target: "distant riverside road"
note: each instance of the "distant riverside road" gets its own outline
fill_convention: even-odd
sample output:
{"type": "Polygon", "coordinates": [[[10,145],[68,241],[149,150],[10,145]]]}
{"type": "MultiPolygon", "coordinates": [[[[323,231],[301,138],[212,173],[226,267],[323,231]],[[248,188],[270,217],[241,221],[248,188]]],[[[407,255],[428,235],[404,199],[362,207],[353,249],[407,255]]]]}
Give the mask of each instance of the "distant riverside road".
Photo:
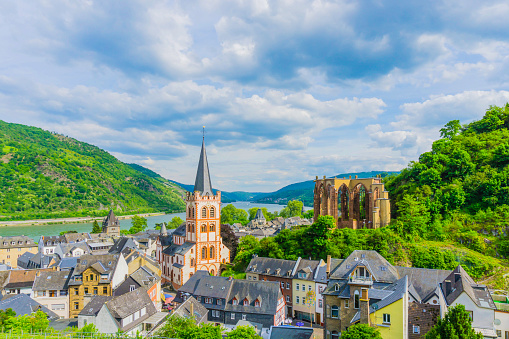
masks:
{"type": "MultiPolygon", "coordinates": [[[[38,225],[44,225],[58,223],[66,224],[83,223],[92,222],[95,220],[103,220],[105,217],[69,217],[67,218],[41,219],[29,220],[0,221],[0,226],[15,226],[38,225]]],[[[149,213],[135,214],[143,217],[147,217],[160,215],[164,215],[164,212],[158,212],[154,213],[149,213]]],[[[120,220],[127,219],[131,219],[134,215],[117,216],[120,220]]]]}

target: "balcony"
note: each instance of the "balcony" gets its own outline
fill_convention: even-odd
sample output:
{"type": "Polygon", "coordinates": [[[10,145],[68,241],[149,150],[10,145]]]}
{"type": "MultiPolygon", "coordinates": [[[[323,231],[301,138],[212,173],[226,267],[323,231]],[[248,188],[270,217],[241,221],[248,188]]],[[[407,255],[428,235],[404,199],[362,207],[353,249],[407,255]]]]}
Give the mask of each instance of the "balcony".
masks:
{"type": "Polygon", "coordinates": [[[349,284],[362,285],[367,285],[371,286],[373,283],[372,276],[366,277],[353,275],[349,277],[349,284]]]}

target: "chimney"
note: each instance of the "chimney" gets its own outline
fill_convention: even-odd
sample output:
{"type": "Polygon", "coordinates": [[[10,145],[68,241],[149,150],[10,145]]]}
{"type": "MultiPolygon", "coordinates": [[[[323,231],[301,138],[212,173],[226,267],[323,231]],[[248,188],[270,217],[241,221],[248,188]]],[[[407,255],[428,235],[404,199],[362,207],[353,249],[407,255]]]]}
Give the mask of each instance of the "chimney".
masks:
{"type": "Polygon", "coordinates": [[[459,281],[461,278],[461,273],[455,273],[455,281],[454,279],[455,283],[459,281]]]}
{"type": "Polygon", "coordinates": [[[369,310],[369,306],[368,289],[366,288],[362,288],[361,291],[361,297],[359,301],[360,303],[360,323],[370,325],[369,310]]]}
{"type": "Polygon", "coordinates": [[[355,175],[355,179],[358,179],[358,175],[355,175]]]}
{"type": "Polygon", "coordinates": [[[232,281],[232,276],[229,276],[228,279],[228,281],[232,281]]]}
{"type": "Polygon", "coordinates": [[[190,307],[190,316],[192,316],[193,318],[194,314],[194,304],[191,299],[190,304],[191,304],[190,307]]]}
{"type": "Polygon", "coordinates": [[[327,259],[326,268],[327,280],[330,276],[331,260],[331,255],[327,255],[327,259]]]}
{"type": "Polygon", "coordinates": [[[452,285],[450,280],[445,280],[445,292],[446,296],[449,295],[452,289],[452,285]]]}
{"type": "Polygon", "coordinates": [[[368,289],[366,288],[362,288],[361,293],[361,300],[368,301],[369,301],[368,294],[368,289]]]}

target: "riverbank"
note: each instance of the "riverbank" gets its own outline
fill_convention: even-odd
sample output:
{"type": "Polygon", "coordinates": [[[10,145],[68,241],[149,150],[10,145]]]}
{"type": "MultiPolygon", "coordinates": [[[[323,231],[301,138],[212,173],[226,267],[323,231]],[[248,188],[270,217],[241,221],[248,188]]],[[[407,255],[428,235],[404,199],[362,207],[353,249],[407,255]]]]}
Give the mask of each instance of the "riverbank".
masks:
{"type": "MultiPolygon", "coordinates": [[[[35,226],[44,225],[67,224],[91,223],[95,220],[101,221],[106,217],[80,217],[60,218],[46,219],[24,220],[4,221],[0,221],[0,227],[5,226],[35,226]]],[[[164,215],[166,214],[163,212],[157,212],[153,213],[142,213],[138,214],[117,216],[119,220],[131,219],[135,215],[143,217],[150,217],[164,215]]]]}

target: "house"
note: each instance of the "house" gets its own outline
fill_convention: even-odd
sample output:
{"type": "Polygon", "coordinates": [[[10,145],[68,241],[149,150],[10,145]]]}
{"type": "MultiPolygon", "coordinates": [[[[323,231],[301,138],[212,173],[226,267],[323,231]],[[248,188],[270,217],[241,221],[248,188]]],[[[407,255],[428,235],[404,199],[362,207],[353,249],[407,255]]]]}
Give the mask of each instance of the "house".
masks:
{"type": "Polygon", "coordinates": [[[58,244],[63,243],[69,243],[67,244],[74,243],[85,242],[90,241],[91,237],[89,233],[65,233],[67,234],[56,236],[41,236],[38,243],[39,252],[42,254],[47,255],[53,254],[58,244]]]}
{"type": "Polygon", "coordinates": [[[32,290],[33,291],[31,296],[34,300],[43,305],[55,313],[61,318],[69,318],[69,306],[68,287],[68,283],[70,276],[70,271],[42,271],[35,279],[32,290]]]}
{"type": "Polygon", "coordinates": [[[138,246],[133,238],[123,237],[116,239],[113,245],[108,251],[111,254],[118,254],[120,253],[127,248],[133,249],[136,250],[138,249],[138,246]]]}
{"type": "Polygon", "coordinates": [[[313,334],[314,332],[313,328],[304,327],[282,326],[273,326],[270,330],[270,334],[269,339],[310,339],[314,338],[313,334]]]}
{"type": "Polygon", "coordinates": [[[19,294],[17,295],[10,295],[4,296],[0,302],[0,310],[4,311],[10,308],[15,312],[16,312],[16,316],[29,315],[33,314],[39,310],[45,313],[50,321],[55,320],[60,318],[57,314],[50,310],[45,306],[32,299],[29,295],[23,294],[19,294]]]}
{"type": "Polygon", "coordinates": [[[460,304],[464,305],[472,320],[472,327],[477,332],[481,332],[485,338],[496,338],[497,334],[494,325],[496,307],[489,291],[485,285],[475,283],[462,267],[458,265],[440,285],[441,299],[445,307],[442,308],[442,314],[446,312],[448,308],[460,304]]]}
{"type": "Polygon", "coordinates": [[[100,333],[111,334],[121,331],[128,335],[138,333],[136,332],[144,333],[146,329],[144,322],[157,313],[156,309],[151,301],[145,288],[140,288],[117,297],[99,296],[95,297],[78,315],[78,327],[81,328],[89,323],[93,323],[100,333]]]}
{"type": "Polygon", "coordinates": [[[230,251],[222,242],[220,227],[221,191],[213,192],[211,182],[204,140],[203,140],[196,178],[193,192],[188,192],[186,196],[186,221],[173,232],[171,239],[168,238],[168,233],[164,224],[161,228],[161,232],[157,242],[156,257],[161,266],[163,283],[171,283],[176,290],[184,285],[191,276],[199,270],[207,270],[212,275],[218,275],[221,263],[228,263],[230,259],[230,251]]]}
{"type": "Polygon", "coordinates": [[[20,256],[25,252],[38,253],[38,247],[34,240],[26,236],[20,235],[22,236],[16,236],[0,237],[0,263],[8,265],[13,268],[17,268],[17,261],[20,256]]]}
{"type": "Polygon", "coordinates": [[[205,323],[207,320],[208,311],[206,307],[205,307],[193,297],[189,296],[186,300],[181,303],[172,313],[172,316],[176,315],[184,318],[188,318],[193,317],[197,326],[201,323],[205,323]]]}
{"type": "Polygon", "coordinates": [[[28,252],[24,252],[17,260],[17,267],[20,268],[24,269],[28,269],[30,264],[31,260],[37,253],[28,252]]]}
{"type": "Polygon", "coordinates": [[[509,296],[506,291],[503,293],[499,291],[495,292],[492,292],[492,298],[494,302],[497,309],[495,311],[495,318],[494,323],[498,338],[509,339],[509,296]]]}
{"type": "Polygon", "coordinates": [[[293,317],[299,320],[304,320],[312,322],[317,322],[321,323],[321,319],[316,319],[315,305],[316,301],[315,279],[318,273],[318,269],[322,266],[326,269],[324,261],[301,259],[298,264],[293,277],[293,310],[294,312],[293,317]]]}
{"type": "Polygon", "coordinates": [[[34,255],[30,258],[28,262],[27,269],[31,269],[46,268],[50,267],[56,263],[58,259],[54,254],[50,254],[46,255],[39,252],[34,255]]]}
{"type": "Polygon", "coordinates": [[[292,260],[288,260],[269,258],[254,256],[246,268],[246,279],[254,281],[262,280],[265,281],[275,281],[279,283],[285,300],[286,308],[286,317],[293,317],[293,281],[292,281],[299,263],[301,259],[300,258],[296,261],[292,260]]]}
{"type": "Polygon", "coordinates": [[[69,290],[70,318],[75,318],[92,298],[99,295],[104,296],[111,296],[114,290],[125,278],[128,273],[128,266],[122,254],[105,254],[103,255],[84,255],[77,259],[77,263],[69,281],[69,290]]]}
{"type": "Polygon", "coordinates": [[[4,295],[15,294],[23,294],[32,295],[32,288],[37,275],[44,271],[54,271],[51,269],[33,269],[29,270],[13,270],[9,271],[9,276],[2,292],[4,295]]]}
{"type": "Polygon", "coordinates": [[[89,240],[88,245],[92,254],[97,255],[108,254],[110,249],[112,248],[114,244],[113,242],[106,239],[103,241],[90,241],[89,240]]]}
{"type": "Polygon", "coordinates": [[[91,252],[89,247],[86,242],[82,242],[74,243],[60,243],[55,247],[54,254],[58,255],[60,259],[71,257],[80,257],[85,254],[90,254],[91,252]]]}
{"type": "Polygon", "coordinates": [[[157,310],[160,311],[162,306],[161,301],[161,280],[160,275],[153,271],[148,267],[142,266],[130,275],[114,290],[113,295],[117,296],[125,294],[139,288],[145,288],[149,296],[157,310]]]}
{"type": "Polygon", "coordinates": [[[259,281],[235,280],[231,278],[213,276],[207,275],[205,271],[199,271],[194,275],[180,288],[173,302],[182,303],[190,296],[194,297],[205,307],[209,310],[208,317],[208,321],[228,325],[236,325],[239,320],[243,320],[251,322],[260,323],[267,328],[274,325],[278,325],[283,323],[285,319],[285,304],[279,282],[259,281]]]}

